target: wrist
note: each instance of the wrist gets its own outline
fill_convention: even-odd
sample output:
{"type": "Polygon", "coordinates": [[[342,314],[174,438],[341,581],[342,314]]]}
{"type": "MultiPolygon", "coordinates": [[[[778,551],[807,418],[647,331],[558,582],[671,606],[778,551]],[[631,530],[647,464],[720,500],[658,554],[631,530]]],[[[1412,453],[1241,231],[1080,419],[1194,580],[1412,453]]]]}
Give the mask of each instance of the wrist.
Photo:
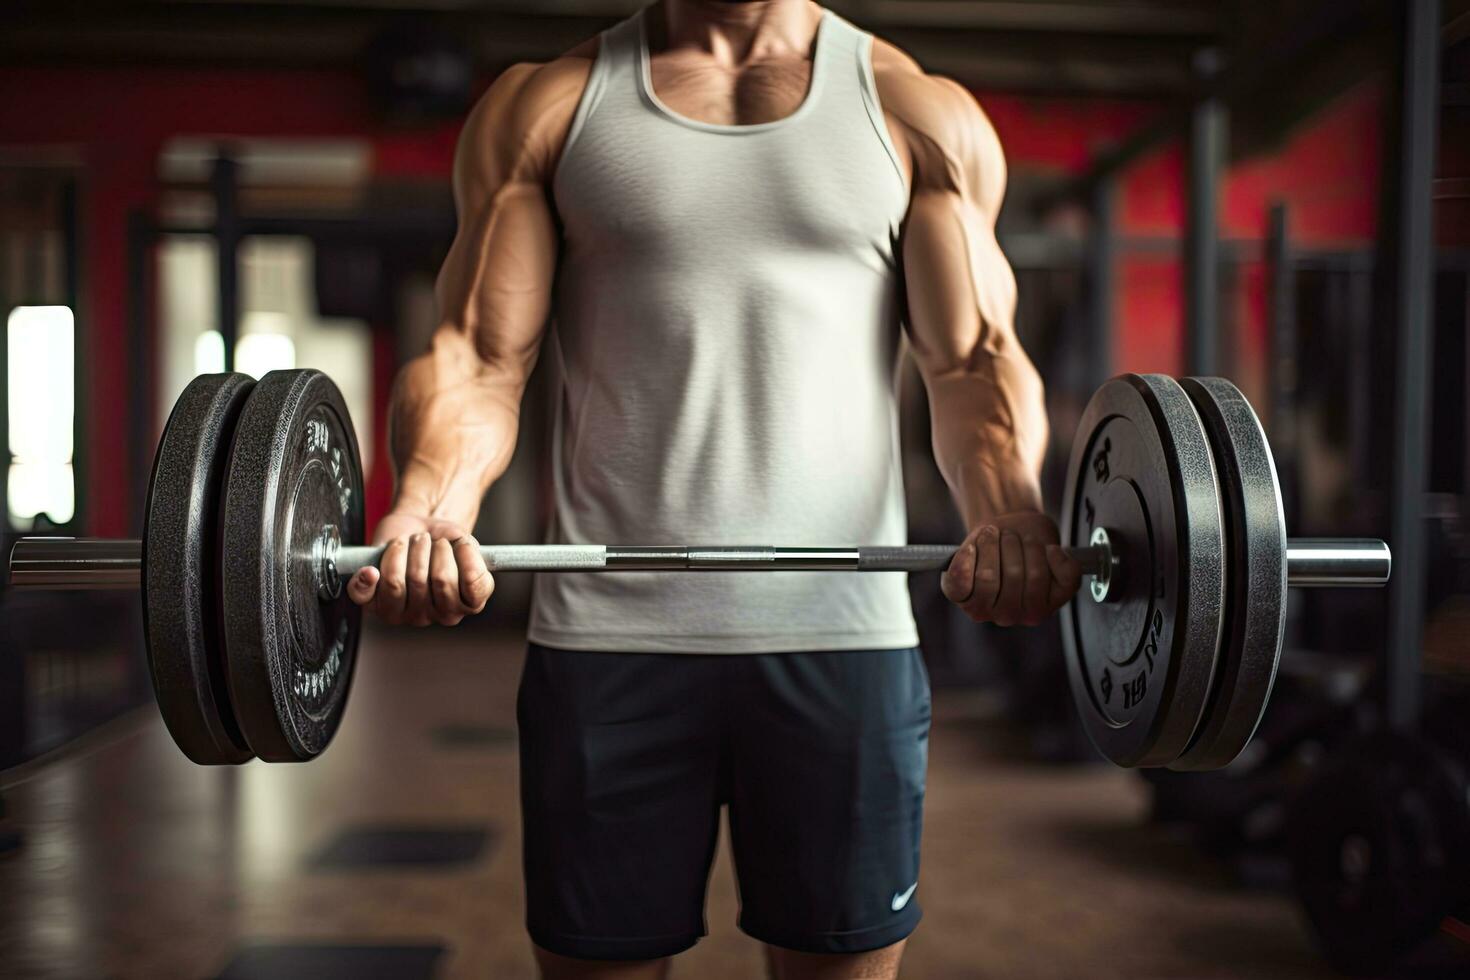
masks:
{"type": "Polygon", "coordinates": [[[478,485],[470,486],[461,480],[444,483],[425,479],[420,475],[405,471],[400,478],[389,512],[393,515],[409,517],[428,522],[444,522],[467,528],[474,526],[483,494],[478,485]]]}
{"type": "Polygon", "coordinates": [[[1024,466],[1016,464],[1007,466],[982,465],[975,467],[963,476],[956,490],[957,502],[969,528],[976,527],[1003,515],[1030,512],[1045,513],[1038,479],[1024,466]]]}

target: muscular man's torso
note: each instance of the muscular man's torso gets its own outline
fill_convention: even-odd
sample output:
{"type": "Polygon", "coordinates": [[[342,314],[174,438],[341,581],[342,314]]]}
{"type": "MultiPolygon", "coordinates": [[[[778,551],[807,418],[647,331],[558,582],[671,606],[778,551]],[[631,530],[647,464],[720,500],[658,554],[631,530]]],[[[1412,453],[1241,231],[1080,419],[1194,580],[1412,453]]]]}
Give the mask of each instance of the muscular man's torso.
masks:
{"type": "MultiPolygon", "coordinates": [[[[605,32],[550,184],[562,239],[554,292],[554,323],[545,348],[561,370],[554,438],[552,537],[569,543],[772,543],[792,546],[899,544],[906,540],[894,384],[900,337],[897,243],[909,196],[876,106],[868,57],[870,38],[833,14],[822,15],[811,51],[806,89],[786,114],[763,121],[720,123],[683,114],[659,93],[658,17],[645,12],[605,32]]],[[[551,647],[652,652],[738,653],[911,647],[917,642],[904,576],[789,573],[543,577],[537,582],[530,638],[551,647]]],[[[770,82],[796,80],[800,58],[749,79],[727,76],[734,103],[768,110],[784,92],[770,82]]],[[[663,91],[696,108],[722,74],[681,54],[663,91]]]]}
{"type": "MultiPolygon", "coordinates": [[[[516,366],[536,357],[530,323],[550,318],[554,330],[544,346],[561,360],[555,537],[596,543],[882,544],[904,540],[892,383],[902,318],[954,323],[955,333],[910,337],[921,363],[942,368],[986,321],[1008,322],[1008,289],[980,294],[975,280],[994,238],[962,210],[976,207],[982,172],[960,156],[976,107],[958,86],[924,75],[906,56],[812,4],[805,33],[793,27],[738,57],[695,43],[667,45],[659,6],[548,64],[510,68],[468,123],[455,178],[463,228],[441,276],[441,292],[466,303],[445,313],[477,339],[484,364],[516,366]],[[911,274],[916,255],[931,283],[903,303],[900,267],[911,274]],[[933,211],[926,231],[901,245],[903,225],[933,211]],[[551,274],[556,281],[549,295],[513,287],[551,274]]],[[[590,649],[740,652],[909,646],[915,639],[902,577],[729,573],[697,576],[566,576],[539,581],[531,636],[546,645],[590,649]]],[[[948,374],[926,373],[932,399],[946,390],[948,374]]]]}

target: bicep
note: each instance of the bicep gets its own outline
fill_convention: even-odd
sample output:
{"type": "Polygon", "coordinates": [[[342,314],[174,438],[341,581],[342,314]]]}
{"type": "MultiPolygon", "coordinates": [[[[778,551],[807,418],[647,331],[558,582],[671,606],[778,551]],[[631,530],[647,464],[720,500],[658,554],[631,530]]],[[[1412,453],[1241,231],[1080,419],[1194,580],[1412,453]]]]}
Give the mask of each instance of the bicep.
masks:
{"type": "Polygon", "coordinates": [[[470,344],[488,365],[517,365],[532,362],[549,313],[559,242],[546,180],[545,150],[518,118],[517,99],[534,69],[520,65],[504,74],[467,121],[456,156],[453,185],[459,227],[439,275],[436,290],[441,325],[438,340],[452,339],[470,344]]]}
{"type": "Polygon", "coordinates": [[[917,361],[925,374],[966,369],[981,352],[997,353],[1011,341],[1016,299],[1015,277],[995,237],[994,224],[983,208],[956,188],[917,188],[913,196],[904,233],[902,256],[906,285],[908,330],[917,361]]]}
{"type": "Polygon", "coordinates": [[[995,224],[1005,192],[1006,164],[996,132],[969,93],[948,79],[925,78],[929,98],[915,103],[910,130],[914,164],[913,190],[904,233],[902,257],[907,287],[909,333],[921,368],[927,372],[961,370],[991,354],[1008,353],[1014,346],[1013,330],[1016,294],[1015,276],[996,239],[995,224]]]}
{"type": "Polygon", "coordinates": [[[436,291],[443,330],[460,334],[486,363],[532,361],[549,314],[558,250],[556,226],[544,188],[537,182],[511,179],[489,189],[489,193],[461,205],[460,227],[440,273],[436,291]]]}

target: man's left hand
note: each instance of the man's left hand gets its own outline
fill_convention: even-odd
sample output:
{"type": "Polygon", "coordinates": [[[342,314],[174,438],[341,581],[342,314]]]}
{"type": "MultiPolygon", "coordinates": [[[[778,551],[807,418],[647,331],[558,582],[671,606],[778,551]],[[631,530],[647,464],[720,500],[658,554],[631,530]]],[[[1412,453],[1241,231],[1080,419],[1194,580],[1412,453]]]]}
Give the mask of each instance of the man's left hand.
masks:
{"type": "Polygon", "coordinates": [[[1058,527],[1050,517],[1038,511],[1023,511],[999,516],[971,531],[955,555],[941,582],[944,594],[976,622],[993,622],[1001,626],[1036,625],[1066,604],[1081,585],[1081,566],[1060,547],[1058,527]]]}

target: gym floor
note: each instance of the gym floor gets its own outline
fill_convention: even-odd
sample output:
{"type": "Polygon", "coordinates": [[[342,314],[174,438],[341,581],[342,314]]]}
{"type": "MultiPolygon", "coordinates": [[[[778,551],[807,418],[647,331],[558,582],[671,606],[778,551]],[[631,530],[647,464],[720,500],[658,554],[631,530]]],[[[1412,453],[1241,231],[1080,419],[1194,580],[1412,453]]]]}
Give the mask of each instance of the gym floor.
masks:
{"type": "MultiPolygon", "coordinates": [[[[309,765],[200,769],[178,754],[151,705],[123,717],[51,760],[7,772],[3,794],[27,845],[0,861],[0,972],[9,977],[462,977],[531,978],[533,969],[522,926],[513,700],[524,640],[517,634],[463,627],[454,631],[368,633],[343,729],[326,755],[309,765]]],[[[984,702],[965,692],[937,691],[921,885],[925,921],[909,945],[905,976],[927,978],[1299,978],[1328,977],[1288,896],[1243,890],[1191,846],[1146,823],[1144,787],[1134,775],[1108,767],[1048,768],[1024,762],[984,702]]],[[[707,939],[677,961],[676,977],[747,978],[762,976],[759,948],[735,929],[736,896],[724,849],[709,886],[707,939]]]]}

